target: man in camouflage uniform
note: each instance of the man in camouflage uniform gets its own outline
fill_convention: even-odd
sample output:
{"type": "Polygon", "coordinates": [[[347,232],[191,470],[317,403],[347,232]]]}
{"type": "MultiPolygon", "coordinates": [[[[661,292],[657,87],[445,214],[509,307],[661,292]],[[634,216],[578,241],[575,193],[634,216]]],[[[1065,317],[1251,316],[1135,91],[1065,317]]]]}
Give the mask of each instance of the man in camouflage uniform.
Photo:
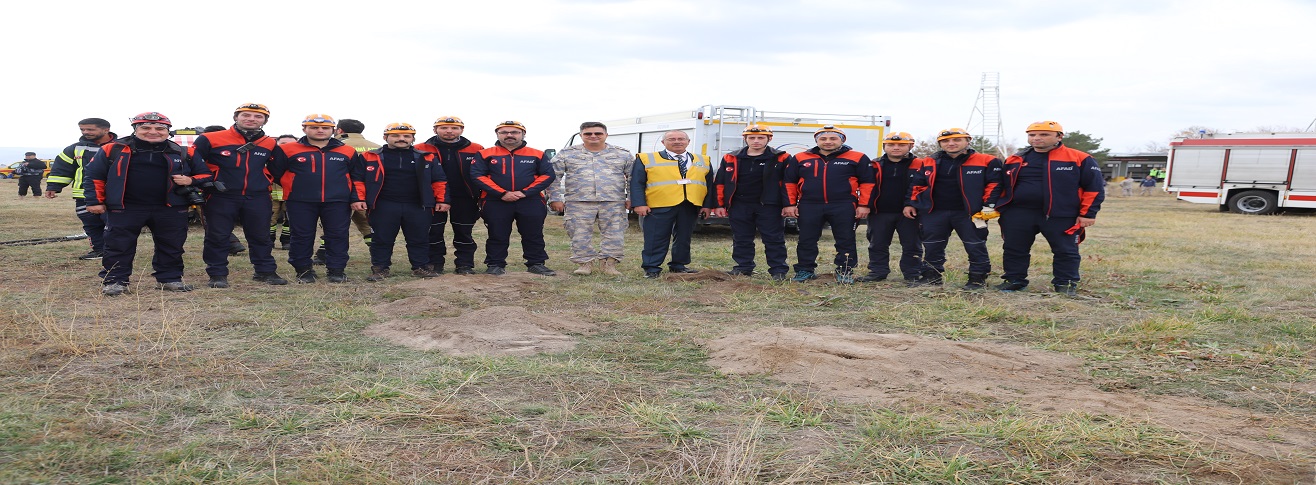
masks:
{"type": "Polygon", "coordinates": [[[580,133],[583,143],[562,150],[551,160],[557,178],[550,195],[550,209],[564,213],[564,224],[570,238],[572,253],[570,260],[580,265],[572,274],[591,275],[596,260],[601,262],[601,272],[614,276],[620,276],[621,272],[615,268],[623,253],[623,237],[628,224],[629,195],[628,190],[634,156],[626,150],[606,143],[607,129],[602,122],[585,122],[580,125],[580,133]],[[593,228],[597,224],[603,240],[596,251],[593,244],[593,228]]]}

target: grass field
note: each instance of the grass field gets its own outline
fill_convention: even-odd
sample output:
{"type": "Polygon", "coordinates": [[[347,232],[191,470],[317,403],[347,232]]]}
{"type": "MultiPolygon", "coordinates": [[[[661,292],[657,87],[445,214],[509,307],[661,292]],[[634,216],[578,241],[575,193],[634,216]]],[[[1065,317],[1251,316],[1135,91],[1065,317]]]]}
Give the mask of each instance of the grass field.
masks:
{"type": "MultiPolygon", "coordinates": [[[[1032,290],[1015,294],[909,289],[891,282],[841,287],[823,280],[801,285],[716,276],[730,267],[728,231],[697,234],[694,267],[706,271],[687,279],[644,280],[638,267],[639,233],[628,232],[625,278],[572,277],[560,218],[551,218],[548,233],[555,278],[526,275],[515,263],[506,277],[448,275],[421,283],[408,276],[368,284],[365,246],[353,244],[348,285],[256,285],[244,258],[233,258],[233,288],[167,295],[150,289],[149,256],[138,257],[134,292],[118,298],[99,297],[98,263],[72,259],[87,250],[81,241],[0,249],[4,306],[0,325],[0,483],[1316,483],[1316,245],[1312,215],[1240,216],[1159,196],[1110,199],[1084,245],[1083,282],[1078,299],[1049,292],[1049,251],[1035,246],[1032,290]],[[375,335],[416,332],[415,342],[455,345],[425,332],[478,332],[459,348],[480,349],[480,335],[522,326],[535,335],[485,352],[421,351],[375,335]],[[538,353],[535,342],[575,342],[564,352],[538,353]]],[[[80,233],[70,200],[16,200],[13,181],[0,181],[0,241],[80,233]]],[[[204,286],[200,229],[194,229],[187,244],[187,281],[204,286]]],[[[964,251],[952,241],[947,281],[963,283],[964,251]]],[[[992,228],[993,283],[998,282],[1000,243],[992,228]]],[[[290,276],[285,252],[276,251],[282,275],[290,276]]],[[[394,269],[407,266],[399,247],[394,269]]]]}

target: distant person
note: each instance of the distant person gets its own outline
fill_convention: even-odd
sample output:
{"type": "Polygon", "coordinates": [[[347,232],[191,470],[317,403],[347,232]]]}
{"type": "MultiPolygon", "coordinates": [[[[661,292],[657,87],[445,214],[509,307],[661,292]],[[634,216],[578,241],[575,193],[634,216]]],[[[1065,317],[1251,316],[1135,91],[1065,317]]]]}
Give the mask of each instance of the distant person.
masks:
{"type": "Polygon", "coordinates": [[[1129,197],[1133,196],[1133,189],[1136,183],[1132,177],[1125,177],[1119,184],[1121,191],[1121,197],[1129,197]]]}
{"type": "Polygon", "coordinates": [[[1031,249],[1039,233],[1047,240],[1053,254],[1053,287],[1057,293],[1075,297],[1080,278],[1079,269],[1081,260],[1079,245],[1085,237],[1085,228],[1092,226],[1104,198],[1103,178],[1098,163],[1089,154],[1064,146],[1062,126],[1053,120],[1031,123],[1026,130],[1028,147],[1008,158],[1004,165],[1005,175],[997,207],[1003,243],[1003,283],[996,288],[1006,292],[1022,291],[1029,283],[1027,276],[1031,258],[1031,249]]]}
{"type": "Polygon", "coordinates": [[[445,173],[435,154],[414,149],[415,128],[407,123],[388,124],[383,133],[386,146],[361,153],[362,163],[354,167],[354,182],[359,197],[363,196],[367,206],[371,225],[375,232],[375,239],[369,247],[371,262],[371,272],[366,281],[381,281],[391,275],[391,262],[398,231],[403,233],[407,255],[413,276],[423,278],[438,277],[429,259],[428,237],[433,211],[445,212],[450,208],[446,202],[448,189],[445,173]]]}
{"type": "Polygon", "coordinates": [[[834,260],[836,281],[841,284],[854,284],[853,271],[858,262],[856,239],[856,223],[870,214],[869,202],[875,181],[872,163],[868,156],[844,144],[846,137],[843,131],[829,124],[814,132],[816,146],[789,158],[782,178],[788,198],[783,217],[797,217],[799,233],[795,273],[790,281],[802,283],[816,278],[817,258],[819,254],[818,244],[825,224],[830,225],[836,253],[834,260]]]}
{"type": "MultiPolygon", "coordinates": [[[[271,185],[271,212],[269,237],[271,244],[278,242],[278,249],[287,250],[291,239],[289,225],[287,224],[285,204],[283,198],[283,189],[275,180],[271,185]]],[[[289,133],[276,137],[276,146],[296,142],[299,138],[289,133]]]]}
{"type": "Polygon", "coordinates": [[[481,192],[473,183],[470,176],[472,163],[484,147],[464,137],[464,122],[456,116],[440,116],[433,124],[433,136],[424,143],[415,145],[417,149],[437,154],[447,177],[450,209],[446,212],[434,212],[429,231],[429,259],[436,273],[443,273],[447,251],[445,240],[445,225],[452,224],[452,237],[454,273],[461,275],[474,274],[474,257],[477,247],[473,237],[474,224],[480,219],[479,198],[481,192]]]}
{"type": "Polygon", "coordinates": [[[572,274],[587,275],[592,274],[596,261],[605,275],[618,276],[622,274],[616,267],[623,255],[624,234],[628,225],[629,185],[634,156],[623,148],[605,143],[608,136],[606,125],[600,122],[585,122],[580,125],[579,132],[582,143],[559,151],[551,161],[557,177],[550,195],[550,208],[564,214],[564,225],[571,242],[571,261],[579,265],[572,274]],[[600,243],[597,248],[592,244],[595,227],[599,229],[600,243]]]}
{"type": "Polygon", "coordinates": [[[641,257],[645,278],[659,278],[670,247],[671,257],[667,267],[671,273],[698,273],[688,266],[691,261],[691,240],[696,219],[700,214],[712,180],[711,164],[704,156],[686,151],[691,140],[684,131],[673,130],[665,133],[660,140],[664,147],[662,151],[637,154],[631,173],[630,204],[636,214],[643,217],[642,228],[644,243],[641,257]]]}
{"type": "MultiPolygon", "coordinates": [[[[335,130],[336,136],[346,145],[353,148],[359,153],[380,148],[379,144],[365,138],[362,134],[365,128],[363,123],[354,119],[341,119],[335,130]]],[[[373,230],[370,226],[366,211],[352,211],[352,222],[360,233],[367,247],[372,243],[373,230]]]]}
{"type": "Polygon", "coordinates": [[[752,276],[756,267],[754,241],[756,233],[761,237],[769,275],[775,281],[785,281],[789,270],[782,210],[786,196],[782,179],[789,154],[768,146],[774,134],[769,127],[751,123],[742,130],[742,139],[745,146],[738,151],[724,155],[720,168],[716,173],[704,206],[712,210],[714,216],[728,218],[732,233],[732,268],[726,273],[733,276],[752,276]]]}
{"type": "Polygon", "coordinates": [[[924,249],[924,259],[920,276],[912,285],[919,286],[942,286],[947,244],[952,231],[959,237],[968,258],[968,279],[962,290],[984,290],[991,263],[983,232],[975,227],[974,217],[996,217],[994,206],[1001,190],[1002,162],[994,156],[977,152],[969,147],[972,136],[963,128],[950,128],[940,132],[937,141],[940,150],[922,161],[921,165],[911,181],[910,198],[903,212],[908,217],[918,216],[924,249]]]}
{"type": "Polygon", "coordinates": [[[922,162],[910,153],[914,145],[914,137],[907,132],[898,132],[885,137],[882,144],[883,154],[872,161],[875,183],[869,206],[873,210],[869,213],[867,222],[868,258],[868,273],[856,280],[862,282],[884,281],[890,274],[890,248],[893,238],[898,237],[901,250],[898,266],[906,284],[913,283],[920,275],[923,252],[917,217],[907,217],[903,212],[908,195],[911,178],[922,162]]]}
{"type": "Polygon", "coordinates": [[[543,192],[551,186],[555,177],[553,169],[542,151],[529,147],[523,140],[526,134],[525,126],[518,121],[506,121],[496,126],[497,144],[480,152],[472,165],[470,175],[474,185],[483,191],[483,203],[482,216],[488,231],[485,262],[487,266],[485,274],[504,275],[513,223],[519,233],[527,272],[547,276],[555,276],[555,272],[546,266],[548,255],[546,251],[543,230],[547,209],[543,192]]]}
{"type": "Polygon", "coordinates": [[[345,270],[349,258],[348,251],[352,210],[365,210],[366,204],[359,196],[351,179],[352,168],[362,162],[356,150],[334,137],[335,120],[331,116],[323,114],[306,115],[302,123],[304,136],[296,142],[276,145],[270,167],[271,176],[283,187],[288,219],[291,229],[291,240],[288,259],[295,272],[297,283],[314,283],[318,276],[313,269],[312,258],[317,222],[323,226],[326,251],[323,257],[329,283],[344,283],[348,281],[345,270]]]}
{"type": "Polygon", "coordinates": [[[107,214],[102,294],[108,296],[120,295],[128,290],[142,228],[149,228],[154,242],[152,266],[158,289],[171,292],[190,292],[194,287],[182,281],[184,266],[183,253],[188,230],[188,205],[185,187],[213,178],[204,164],[187,156],[187,150],[170,140],[171,119],[157,112],[145,112],[132,117],[133,134],[104,145],[84,168],[83,187],[89,213],[107,214]]]}
{"type": "Polygon", "coordinates": [[[47,167],[45,162],[37,158],[36,152],[26,152],[24,160],[20,161],[14,172],[18,179],[18,193],[19,197],[25,197],[30,189],[33,198],[41,197],[41,182],[47,167]]]}
{"type": "Polygon", "coordinates": [[[1139,193],[1140,196],[1150,196],[1157,183],[1157,179],[1149,174],[1141,181],[1139,193]]]}
{"type": "Polygon", "coordinates": [[[244,232],[254,273],[251,280],[272,285],[284,285],[289,282],[277,274],[277,265],[272,254],[273,244],[266,235],[266,223],[273,213],[267,164],[272,160],[275,141],[264,133],[263,129],[271,113],[265,105],[247,102],[236,107],[232,117],[234,122],[231,128],[200,134],[191,146],[195,160],[205,163],[214,173],[215,179],[207,188],[208,197],[203,207],[206,229],[202,254],[211,288],[228,288],[228,260],[232,246],[233,230],[240,222],[244,232]]]}
{"type": "Polygon", "coordinates": [[[116,134],[110,131],[111,125],[107,120],[100,118],[87,118],[77,122],[82,137],[75,143],[65,148],[51,163],[51,172],[48,177],[45,197],[53,199],[65,187],[71,186],[71,196],[75,205],[75,214],[81,222],[84,233],[88,236],[90,251],[77,258],[81,260],[98,260],[102,258],[104,249],[105,217],[103,213],[98,214],[87,212],[83,180],[85,164],[90,161],[101,146],[118,138],[116,134]]]}

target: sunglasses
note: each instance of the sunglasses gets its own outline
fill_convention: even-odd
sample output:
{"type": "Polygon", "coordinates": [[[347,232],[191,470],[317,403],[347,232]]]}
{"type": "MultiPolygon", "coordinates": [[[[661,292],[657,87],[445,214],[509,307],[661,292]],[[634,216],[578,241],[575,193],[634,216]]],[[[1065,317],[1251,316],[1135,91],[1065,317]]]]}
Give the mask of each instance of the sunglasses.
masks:
{"type": "Polygon", "coordinates": [[[607,134],[604,132],[582,132],[581,135],[584,136],[603,136],[607,134]]]}

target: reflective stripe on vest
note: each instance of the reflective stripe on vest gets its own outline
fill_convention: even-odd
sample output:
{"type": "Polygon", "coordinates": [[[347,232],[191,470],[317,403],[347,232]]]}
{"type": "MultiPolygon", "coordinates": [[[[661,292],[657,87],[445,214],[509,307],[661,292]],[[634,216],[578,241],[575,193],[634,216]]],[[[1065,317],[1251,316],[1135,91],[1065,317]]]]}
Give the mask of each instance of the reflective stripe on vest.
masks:
{"type": "Polygon", "coordinates": [[[688,184],[680,184],[681,177],[678,161],[659,157],[657,153],[644,153],[639,156],[646,170],[646,183],[645,194],[648,207],[666,207],[675,206],[684,201],[689,201],[697,206],[701,206],[708,191],[707,176],[711,168],[707,160],[699,154],[688,153],[691,157],[687,167],[688,184]]]}

